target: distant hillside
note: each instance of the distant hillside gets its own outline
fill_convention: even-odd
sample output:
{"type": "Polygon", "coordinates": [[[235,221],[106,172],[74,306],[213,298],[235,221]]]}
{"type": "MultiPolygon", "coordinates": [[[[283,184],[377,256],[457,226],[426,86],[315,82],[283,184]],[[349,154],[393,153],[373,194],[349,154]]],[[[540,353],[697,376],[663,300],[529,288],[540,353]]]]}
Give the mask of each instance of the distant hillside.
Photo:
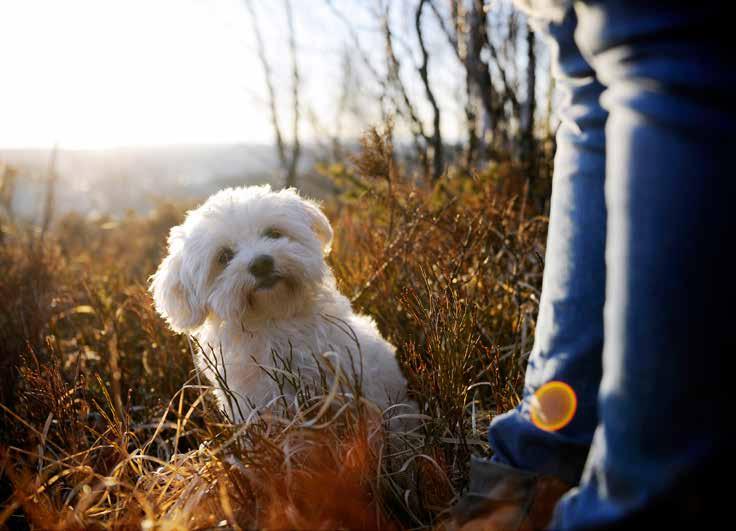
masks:
{"type": "MultiPolygon", "coordinates": [[[[281,184],[273,147],[266,145],[189,145],[179,146],[121,148],[106,150],[61,150],[57,153],[55,170],[59,176],[55,192],[57,212],[77,211],[85,213],[105,213],[119,215],[130,209],[140,212],[148,212],[158,200],[178,200],[204,197],[218,189],[229,186],[263,183],[281,184]]],[[[50,150],[32,149],[0,150],[0,161],[19,169],[19,177],[13,205],[15,213],[25,218],[37,217],[43,203],[45,180],[51,154],[50,150]]],[[[320,195],[321,186],[312,179],[304,178],[301,185],[309,194],[320,195]]],[[[308,149],[302,161],[303,172],[307,172],[314,163],[308,149]]]]}

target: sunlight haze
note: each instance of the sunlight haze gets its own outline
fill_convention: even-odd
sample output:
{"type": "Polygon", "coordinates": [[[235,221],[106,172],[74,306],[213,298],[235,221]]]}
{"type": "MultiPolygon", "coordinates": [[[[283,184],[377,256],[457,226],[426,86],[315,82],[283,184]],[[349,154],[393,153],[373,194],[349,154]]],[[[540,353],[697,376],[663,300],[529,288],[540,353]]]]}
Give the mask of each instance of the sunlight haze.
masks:
{"type": "MultiPolygon", "coordinates": [[[[271,143],[273,138],[270,118],[266,110],[262,71],[255,49],[248,12],[241,0],[132,0],[124,2],[112,0],[13,0],[0,3],[0,62],[3,80],[0,86],[0,148],[61,146],[68,149],[104,148],[125,145],[149,145],[195,143],[271,143]]],[[[306,94],[301,97],[320,112],[328,105],[321,77],[339,74],[324,60],[325,54],[338,62],[343,35],[325,30],[325,7],[322,1],[313,0],[295,3],[295,15],[306,94]]],[[[284,18],[282,2],[258,3],[264,35],[275,67],[286,60],[286,33],[279,30],[284,18]]],[[[288,120],[288,92],[284,91],[282,120],[288,120]]],[[[287,84],[276,78],[277,86],[287,84]]]]}

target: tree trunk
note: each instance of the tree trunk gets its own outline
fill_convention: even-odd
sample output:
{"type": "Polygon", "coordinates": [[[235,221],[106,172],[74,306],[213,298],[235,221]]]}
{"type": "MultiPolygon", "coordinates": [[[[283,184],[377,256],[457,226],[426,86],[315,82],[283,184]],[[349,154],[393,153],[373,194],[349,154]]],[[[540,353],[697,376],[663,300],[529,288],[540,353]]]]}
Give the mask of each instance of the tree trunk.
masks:
{"type": "Polygon", "coordinates": [[[527,91],[526,112],[525,121],[522,133],[522,150],[523,162],[527,170],[527,177],[530,181],[536,178],[538,172],[537,155],[537,144],[535,134],[536,90],[536,53],[535,46],[536,42],[535,35],[528,23],[526,36],[527,44],[527,91]]]}

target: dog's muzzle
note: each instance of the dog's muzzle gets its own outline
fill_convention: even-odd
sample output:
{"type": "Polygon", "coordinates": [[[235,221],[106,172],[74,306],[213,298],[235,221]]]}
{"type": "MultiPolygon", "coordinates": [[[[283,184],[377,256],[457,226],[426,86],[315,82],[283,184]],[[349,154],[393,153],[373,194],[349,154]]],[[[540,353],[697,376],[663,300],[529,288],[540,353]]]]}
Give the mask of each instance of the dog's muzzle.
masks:
{"type": "Polygon", "coordinates": [[[258,280],[271,276],[274,270],[274,261],[272,256],[268,255],[259,255],[253,259],[249,265],[249,270],[258,280]]]}
{"type": "Polygon", "coordinates": [[[275,272],[275,266],[273,257],[269,255],[260,255],[255,257],[249,265],[249,271],[256,279],[256,289],[269,289],[285,278],[275,272]]]}

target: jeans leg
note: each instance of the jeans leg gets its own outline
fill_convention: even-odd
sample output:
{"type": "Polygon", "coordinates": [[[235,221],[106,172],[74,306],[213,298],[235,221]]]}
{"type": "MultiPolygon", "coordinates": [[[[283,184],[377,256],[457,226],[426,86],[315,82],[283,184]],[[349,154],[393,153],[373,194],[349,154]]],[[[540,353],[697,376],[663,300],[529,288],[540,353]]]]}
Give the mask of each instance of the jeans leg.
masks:
{"type": "Polygon", "coordinates": [[[534,347],[528,362],[522,403],[517,408],[493,419],[489,431],[489,440],[494,453],[493,461],[525,470],[556,476],[572,485],[578,484],[597,421],[596,403],[601,374],[601,354],[603,339],[603,308],[605,292],[605,273],[604,252],[606,232],[606,216],[604,196],[605,152],[604,128],[607,114],[598,102],[603,88],[578,50],[573,37],[577,21],[573,10],[569,9],[561,23],[536,21],[536,30],[547,37],[552,54],[555,77],[559,96],[558,113],[561,123],[558,133],[543,286],[534,347]],[[530,420],[530,398],[539,387],[552,380],[563,380],[575,390],[578,400],[577,412],[570,425],[557,432],[548,432],[535,427],[530,420]]]}
{"type": "Polygon", "coordinates": [[[609,114],[607,125],[606,199],[608,215],[606,254],[607,274],[603,371],[599,400],[599,423],[580,487],[559,501],[553,526],[557,529],[610,528],[634,529],[634,523],[656,523],[656,529],[713,529],[708,525],[728,515],[727,488],[717,486],[716,477],[730,485],[734,470],[733,376],[728,360],[736,352],[730,311],[734,299],[733,264],[724,253],[733,246],[735,186],[733,172],[736,123],[734,96],[736,65],[728,47],[721,9],[704,3],[620,1],[576,3],[578,17],[577,42],[607,88],[602,101],[609,114]]]}

